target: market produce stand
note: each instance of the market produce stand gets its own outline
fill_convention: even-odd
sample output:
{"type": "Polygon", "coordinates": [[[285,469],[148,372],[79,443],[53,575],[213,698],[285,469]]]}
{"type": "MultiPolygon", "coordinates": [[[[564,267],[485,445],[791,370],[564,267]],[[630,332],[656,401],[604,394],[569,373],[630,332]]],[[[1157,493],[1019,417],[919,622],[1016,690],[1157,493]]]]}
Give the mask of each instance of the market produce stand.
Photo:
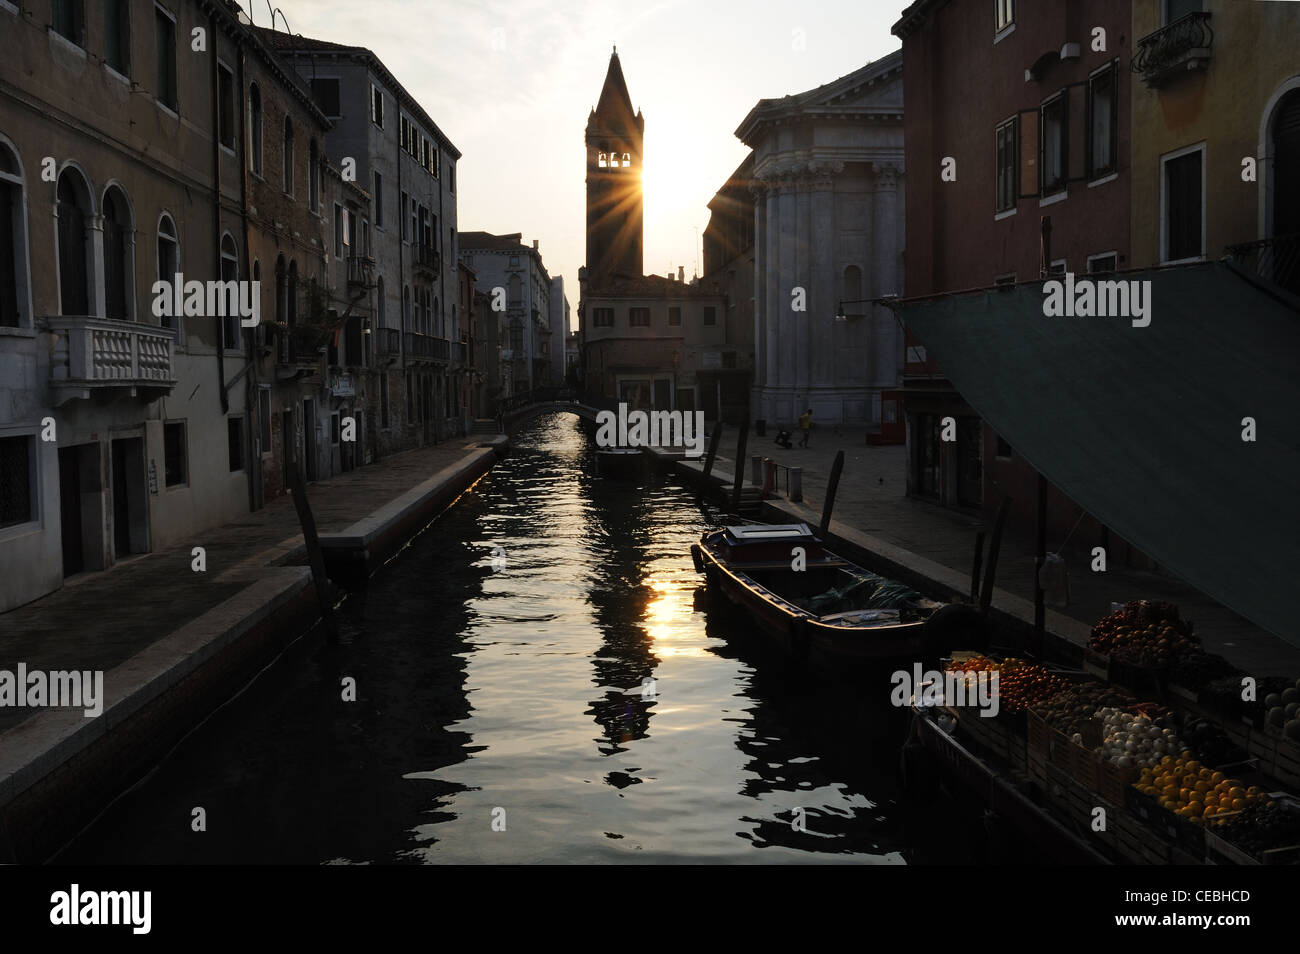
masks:
{"type": "Polygon", "coordinates": [[[1055,860],[1133,864],[1300,864],[1300,747],[1294,722],[1300,690],[1296,680],[1254,681],[1215,657],[1206,662],[1190,627],[1169,604],[1136,600],[1102,620],[1094,630],[1089,671],[1069,670],[1024,659],[955,654],[944,675],[946,686],[914,695],[910,744],[932,755],[943,770],[1055,860]],[[965,688],[996,673],[999,682],[996,709],[965,688]]]}

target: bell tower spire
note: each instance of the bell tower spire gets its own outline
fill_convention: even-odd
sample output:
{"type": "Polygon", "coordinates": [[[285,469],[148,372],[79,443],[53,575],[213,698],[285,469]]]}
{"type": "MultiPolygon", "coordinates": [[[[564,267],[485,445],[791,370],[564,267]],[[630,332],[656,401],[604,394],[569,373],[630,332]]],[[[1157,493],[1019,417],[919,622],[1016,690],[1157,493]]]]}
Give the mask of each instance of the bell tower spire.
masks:
{"type": "Polygon", "coordinates": [[[642,174],[644,116],[633,107],[615,45],[598,102],[589,117],[585,134],[587,157],[587,225],[586,262],[589,281],[596,285],[616,275],[639,277],[643,274],[643,215],[642,174]]]}

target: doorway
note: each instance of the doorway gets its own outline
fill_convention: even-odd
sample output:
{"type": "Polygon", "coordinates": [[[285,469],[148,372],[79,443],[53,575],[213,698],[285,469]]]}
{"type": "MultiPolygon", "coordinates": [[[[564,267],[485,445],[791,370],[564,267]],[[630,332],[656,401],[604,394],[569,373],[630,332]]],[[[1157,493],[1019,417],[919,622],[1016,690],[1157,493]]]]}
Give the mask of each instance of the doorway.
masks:
{"type": "Polygon", "coordinates": [[[113,528],[113,551],[115,560],[130,554],[148,552],[147,501],[143,437],[118,438],[111,441],[113,528]]]}
{"type": "Polygon", "coordinates": [[[63,573],[66,578],[80,572],[104,569],[105,563],[100,529],[103,525],[102,510],[103,501],[100,468],[100,448],[96,442],[59,448],[60,511],[63,573]]]}

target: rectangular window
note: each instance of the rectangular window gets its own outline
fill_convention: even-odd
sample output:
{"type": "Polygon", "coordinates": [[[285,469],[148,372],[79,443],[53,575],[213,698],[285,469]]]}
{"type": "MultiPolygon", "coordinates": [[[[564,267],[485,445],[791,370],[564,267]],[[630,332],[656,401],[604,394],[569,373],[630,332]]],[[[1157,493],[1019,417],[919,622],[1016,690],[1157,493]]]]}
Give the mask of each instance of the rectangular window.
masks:
{"type": "Polygon", "coordinates": [[[1163,161],[1162,203],[1164,207],[1164,261],[1175,261],[1204,256],[1203,229],[1203,189],[1202,150],[1198,148],[1163,161]]]}
{"type": "Polygon", "coordinates": [[[1088,86],[1088,176],[1093,180],[1117,171],[1117,95],[1118,73],[1116,64],[1111,64],[1089,78],[1088,86]]]}
{"type": "Polygon", "coordinates": [[[129,0],[105,0],[105,61],[108,66],[123,76],[130,77],[130,39],[129,0]]]}
{"type": "Polygon", "coordinates": [[[1040,106],[1040,194],[1045,196],[1066,189],[1067,142],[1066,107],[1065,91],[1063,91],[1040,106]]]}
{"type": "Polygon", "coordinates": [[[1000,435],[996,435],[996,457],[1000,458],[1009,459],[1012,455],[1012,449],[1008,442],[1000,435]]]}
{"type": "Polygon", "coordinates": [[[455,164],[449,161],[448,166],[447,188],[449,193],[455,193],[455,164]]]}
{"type": "Polygon", "coordinates": [[[267,455],[272,453],[272,420],[273,416],[272,407],[272,393],[270,387],[261,387],[259,405],[259,434],[260,454],[267,455]]]}
{"type": "Polygon", "coordinates": [[[26,523],[36,519],[34,508],[35,499],[33,466],[34,456],[34,437],[26,435],[0,438],[0,528],[26,523]]]}
{"type": "Polygon", "coordinates": [[[344,257],[351,255],[353,250],[355,231],[355,214],[349,209],[344,209],[343,214],[342,253],[344,257]]]}
{"type": "Polygon", "coordinates": [[[341,117],[340,94],[340,81],[336,78],[318,78],[310,80],[314,100],[323,113],[331,119],[341,117]]]}
{"type": "Polygon", "coordinates": [[[85,0],[52,0],[51,9],[51,27],[53,31],[76,45],[84,47],[85,41],[84,16],[85,0]]]}
{"type": "Polygon", "coordinates": [[[1091,274],[1097,274],[1113,272],[1117,269],[1117,257],[1116,253],[1106,253],[1101,255],[1090,256],[1087,261],[1088,271],[1091,274]]]}
{"type": "Polygon", "coordinates": [[[219,140],[222,145],[232,150],[235,146],[235,123],[234,78],[232,71],[223,65],[218,64],[218,106],[219,140]]]}
{"type": "Polygon", "coordinates": [[[401,234],[401,239],[406,242],[409,237],[408,232],[407,217],[408,193],[402,191],[400,196],[399,217],[399,223],[401,234]]]}
{"type": "Polygon", "coordinates": [[[372,84],[371,91],[371,121],[381,129],[384,127],[384,103],[383,94],[380,88],[372,84]]]}
{"type": "Polygon", "coordinates": [[[405,116],[399,114],[399,146],[404,151],[407,147],[408,128],[409,124],[405,116]]]}
{"type": "Polygon", "coordinates": [[[243,417],[228,417],[228,446],[229,468],[230,472],[236,472],[244,469],[243,417]]]}
{"type": "Polygon", "coordinates": [[[594,327],[613,327],[614,308],[599,307],[594,309],[594,327]]]}
{"type": "Polygon", "coordinates": [[[378,228],[382,228],[384,224],[384,210],[383,177],[378,171],[374,171],[374,191],[373,198],[375,225],[378,228]]]}
{"type": "Polygon", "coordinates": [[[155,96],[158,102],[175,111],[177,107],[177,69],[176,24],[170,15],[160,8],[155,7],[157,69],[155,83],[155,96]]]}
{"type": "Polygon", "coordinates": [[[1015,22],[1015,7],[1014,0],[995,0],[995,32],[1001,31],[1015,22]]]}
{"type": "Polygon", "coordinates": [[[1018,116],[996,126],[995,134],[995,212],[1001,212],[1016,208],[1019,190],[1018,174],[1019,164],[1018,116]]]}
{"type": "Polygon", "coordinates": [[[164,424],[164,460],[165,486],[170,487],[187,483],[186,448],[186,423],[182,422],[168,422],[164,424]]]}
{"type": "Polygon", "coordinates": [[[669,306],[668,311],[668,326],[680,326],[682,310],[680,306],[669,306]]]}
{"type": "Polygon", "coordinates": [[[1067,259],[1059,259],[1052,261],[1049,265],[1048,276],[1065,276],[1067,269],[1067,259]]]}
{"type": "Polygon", "coordinates": [[[345,224],[344,224],[342,207],[338,203],[334,203],[334,254],[336,258],[341,258],[343,254],[345,224]]]}
{"type": "Polygon", "coordinates": [[[996,287],[1007,287],[1014,286],[1016,282],[1016,273],[1008,273],[995,277],[994,283],[996,287]]]}
{"type": "Polygon", "coordinates": [[[333,412],[331,416],[330,435],[331,433],[331,444],[336,445],[340,443],[340,416],[338,412],[333,412]]]}
{"type": "Polygon", "coordinates": [[[1193,12],[1202,12],[1204,8],[1203,0],[1162,0],[1162,26],[1165,26],[1193,12]]]}
{"type": "Polygon", "coordinates": [[[705,306],[703,309],[703,324],[706,326],[711,326],[716,324],[716,306],[705,306]]]}
{"type": "Polygon", "coordinates": [[[632,327],[648,327],[650,324],[650,309],[647,307],[632,307],[629,311],[629,325],[632,327]]]}

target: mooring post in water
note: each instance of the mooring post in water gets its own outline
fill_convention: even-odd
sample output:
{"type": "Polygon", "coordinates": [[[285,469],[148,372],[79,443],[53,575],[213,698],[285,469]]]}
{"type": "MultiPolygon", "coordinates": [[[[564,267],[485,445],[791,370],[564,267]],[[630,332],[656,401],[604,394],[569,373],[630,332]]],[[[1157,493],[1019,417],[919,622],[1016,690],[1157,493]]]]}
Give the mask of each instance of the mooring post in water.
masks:
{"type": "Polygon", "coordinates": [[[730,508],[732,514],[738,513],[740,498],[744,475],[743,469],[747,447],[747,439],[749,427],[749,421],[747,417],[743,421],[739,433],[737,455],[736,453],[734,480],[730,508]]]}
{"type": "Polygon", "coordinates": [[[788,471],[788,500],[792,502],[802,502],[802,469],[798,467],[791,467],[788,471]]]}
{"type": "Polygon", "coordinates": [[[990,605],[997,565],[1001,539],[1012,498],[1004,496],[1001,502],[995,520],[989,548],[988,562],[980,592],[979,609],[981,613],[986,614],[990,605]]]}
{"type": "Polygon", "coordinates": [[[706,492],[722,434],[722,423],[718,421],[711,434],[702,472],[700,484],[696,495],[698,500],[706,492]]]}
{"type": "Polygon", "coordinates": [[[837,454],[833,463],[827,487],[820,530],[820,534],[824,539],[828,533],[838,484],[844,463],[844,453],[841,449],[837,454]]]}
{"type": "Polygon", "coordinates": [[[973,605],[978,599],[983,555],[983,548],[985,537],[985,532],[981,530],[976,533],[975,549],[970,588],[970,600],[973,605]]]}
{"type": "Polygon", "coordinates": [[[323,624],[329,637],[337,637],[337,630],[333,615],[331,599],[333,589],[327,575],[314,519],[307,497],[306,486],[296,459],[294,441],[290,440],[286,442],[287,465],[290,487],[305,543],[323,624]]]}

